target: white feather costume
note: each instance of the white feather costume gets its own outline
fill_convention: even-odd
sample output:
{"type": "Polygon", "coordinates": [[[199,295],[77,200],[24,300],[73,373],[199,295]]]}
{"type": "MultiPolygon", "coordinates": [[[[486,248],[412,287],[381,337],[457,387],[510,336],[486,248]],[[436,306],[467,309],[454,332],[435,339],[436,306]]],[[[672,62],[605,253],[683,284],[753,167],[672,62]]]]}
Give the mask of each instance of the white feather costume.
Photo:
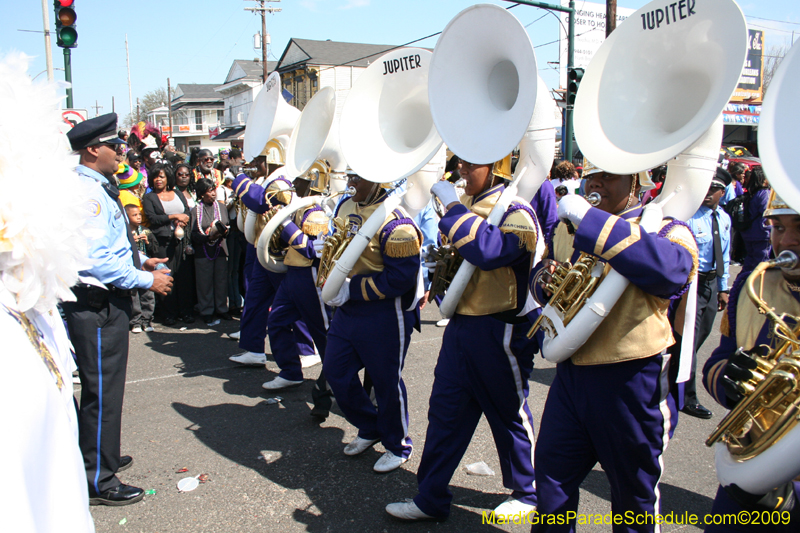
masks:
{"type": "Polygon", "coordinates": [[[77,282],[78,271],[88,266],[87,238],[83,229],[87,215],[82,187],[74,171],[78,159],[71,154],[68,141],[60,131],[61,120],[59,86],[48,83],[33,83],[27,73],[29,58],[17,52],[0,59],[0,330],[2,367],[7,379],[0,389],[3,437],[0,441],[0,469],[3,473],[0,495],[4,510],[0,515],[0,531],[30,532],[53,531],[91,532],[95,530],[88,506],[88,490],[85,470],[78,444],[77,416],[73,399],[72,372],[75,368],[65,327],[55,306],[59,300],[74,300],[69,288],[77,282]]]}

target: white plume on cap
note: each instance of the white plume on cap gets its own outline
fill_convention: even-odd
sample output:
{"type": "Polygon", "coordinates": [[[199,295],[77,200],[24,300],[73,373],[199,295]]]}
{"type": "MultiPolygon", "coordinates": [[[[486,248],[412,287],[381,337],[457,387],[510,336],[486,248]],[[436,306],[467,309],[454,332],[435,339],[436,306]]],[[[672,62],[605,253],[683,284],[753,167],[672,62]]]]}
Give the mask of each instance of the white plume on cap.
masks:
{"type": "Polygon", "coordinates": [[[89,214],[87,189],[73,171],[79,160],[71,151],[66,137],[59,128],[62,123],[60,104],[63,85],[45,82],[33,83],[27,72],[30,57],[14,51],[0,58],[0,288],[4,287],[15,296],[19,311],[25,312],[33,308],[41,312],[49,311],[60,300],[75,300],[70,288],[78,281],[78,272],[89,267],[87,239],[85,223],[89,214]]]}

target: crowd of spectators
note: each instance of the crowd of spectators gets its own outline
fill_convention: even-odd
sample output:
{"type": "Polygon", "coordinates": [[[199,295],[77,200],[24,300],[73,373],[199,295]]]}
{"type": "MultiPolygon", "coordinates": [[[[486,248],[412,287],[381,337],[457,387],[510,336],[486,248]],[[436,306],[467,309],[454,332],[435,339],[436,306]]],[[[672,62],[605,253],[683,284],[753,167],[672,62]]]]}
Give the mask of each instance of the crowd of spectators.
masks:
{"type": "MultiPolygon", "coordinates": [[[[244,236],[237,226],[235,200],[231,186],[235,173],[244,165],[239,149],[221,151],[215,155],[208,149],[194,150],[188,155],[177,151],[166,143],[162,149],[140,146],[131,141],[116,176],[120,190],[120,200],[127,212],[135,242],[146,255],[166,259],[174,281],[173,291],[166,296],[154,298],[153,293],[133,295],[134,312],[130,324],[132,333],[153,331],[153,322],[157,321],[164,326],[174,326],[179,322],[192,325],[198,315],[210,326],[240,315],[243,304],[243,273],[245,246],[244,236]]],[[[126,139],[127,134],[121,130],[120,138],[126,139]]]]}

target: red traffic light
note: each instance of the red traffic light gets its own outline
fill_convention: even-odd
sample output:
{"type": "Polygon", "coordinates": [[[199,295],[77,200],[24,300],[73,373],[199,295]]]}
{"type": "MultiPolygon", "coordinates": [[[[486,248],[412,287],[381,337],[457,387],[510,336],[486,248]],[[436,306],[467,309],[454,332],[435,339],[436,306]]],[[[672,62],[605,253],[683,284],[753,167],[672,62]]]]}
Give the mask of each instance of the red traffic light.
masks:
{"type": "Polygon", "coordinates": [[[74,0],[57,0],[61,7],[70,7],[74,4],[74,0]]]}

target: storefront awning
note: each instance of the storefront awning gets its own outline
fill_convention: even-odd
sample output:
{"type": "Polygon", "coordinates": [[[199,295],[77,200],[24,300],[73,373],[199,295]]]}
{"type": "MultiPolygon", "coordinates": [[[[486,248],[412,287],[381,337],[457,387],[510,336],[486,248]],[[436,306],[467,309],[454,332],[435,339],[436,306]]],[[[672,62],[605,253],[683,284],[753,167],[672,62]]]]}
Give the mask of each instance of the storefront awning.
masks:
{"type": "Polygon", "coordinates": [[[245,127],[238,127],[230,128],[224,131],[219,135],[213,138],[214,141],[229,141],[242,140],[244,137],[244,133],[245,127]]]}

